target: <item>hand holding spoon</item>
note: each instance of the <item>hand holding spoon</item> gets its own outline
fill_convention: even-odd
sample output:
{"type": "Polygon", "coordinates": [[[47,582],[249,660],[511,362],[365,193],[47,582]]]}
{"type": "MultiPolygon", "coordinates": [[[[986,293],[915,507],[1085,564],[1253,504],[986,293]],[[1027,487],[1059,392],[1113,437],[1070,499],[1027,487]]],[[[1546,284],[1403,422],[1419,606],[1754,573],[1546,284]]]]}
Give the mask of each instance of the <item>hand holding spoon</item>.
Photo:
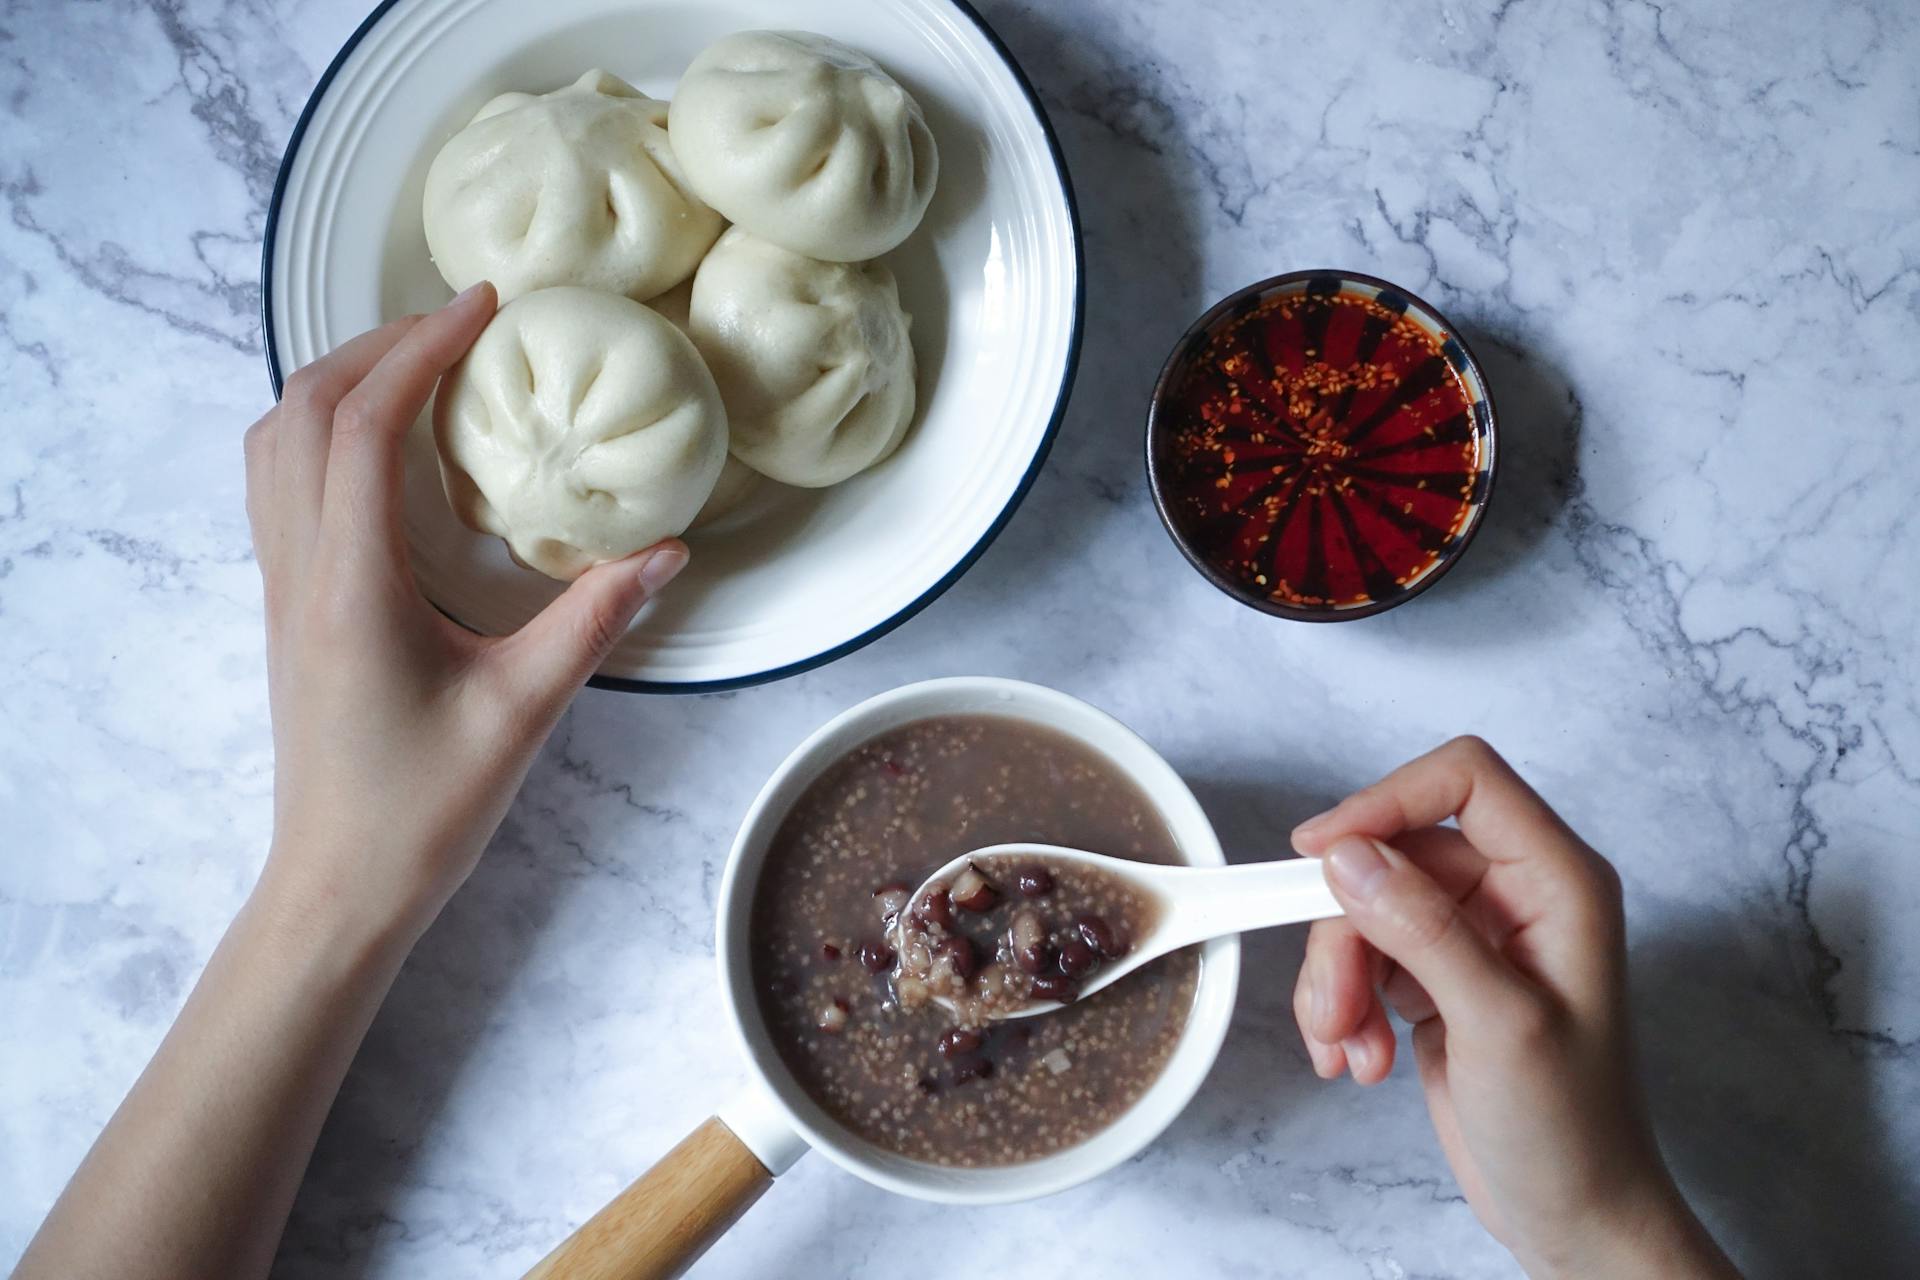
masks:
{"type": "MultiPolygon", "coordinates": [[[[912,908],[900,911],[892,928],[897,951],[907,957],[914,930],[928,929],[926,903],[951,903],[950,910],[935,911],[932,926],[950,934],[949,919],[964,918],[970,900],[976,913],[989,908],[1003,890],[1001,886],[975,887],[982,879],[974,864],[1088,871],[1152,905],[1150,917],[1122,947],[1099,947],[1104,954],[1075,986],[1073,999],[1088,996],[1164,954],[1215,937],[1340,915],[1343,911],[1327,886],[1319,860],[1299,858],[1236,866],[1199,868],[1142,863],[1060,846],[1032,843],[1009,843],[982,848],[952,859],[916,888],[908,900],[912,908]]],[[[928,997],[960,1015],[1008,1020],[1059,1009],[1063,1001],[1045,997],[1046,975],[1041,976],[1032,994],[1014,1002],[996,997],[969,999],[969,1009],[961,1011],[952,993],[933,987],[928,997]]],[[[1063,969],[1078,967],[1078,959],[1061,952],[1051,963],[1063,969]]],[[[972,976],[972,960],[958,976],[963,982],[972,976]]]]}

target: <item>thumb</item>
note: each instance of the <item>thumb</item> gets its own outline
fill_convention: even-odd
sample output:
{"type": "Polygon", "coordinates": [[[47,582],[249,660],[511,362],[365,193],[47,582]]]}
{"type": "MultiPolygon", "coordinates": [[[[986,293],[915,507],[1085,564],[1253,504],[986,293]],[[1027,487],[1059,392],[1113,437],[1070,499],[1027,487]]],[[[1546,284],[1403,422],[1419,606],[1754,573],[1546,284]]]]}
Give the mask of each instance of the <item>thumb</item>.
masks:
{"type": "Polygon", "coordinates": [[[1532,993],[1520,975],[1498,955],[1446,890],[1402,853],[1381,841],[1353,834],[1334,843],[1325,854],[1325,878],[1352,925],[1367,941],[1419,981],[1450,1028],[1465,1030],[1502,1021],[1515,1002],[1529,999],[1532,993]]]}
{"type": "Polygon", "coordinates": [[[624,559],[597,565],[580,576],[555,600],[503,643],[508,652],[500,654],[523,693],[537,697],[569,697],[595,670],[623,635],[638,610],[683,570],[690,556],[685,544],[671,538],[624,559]]]}

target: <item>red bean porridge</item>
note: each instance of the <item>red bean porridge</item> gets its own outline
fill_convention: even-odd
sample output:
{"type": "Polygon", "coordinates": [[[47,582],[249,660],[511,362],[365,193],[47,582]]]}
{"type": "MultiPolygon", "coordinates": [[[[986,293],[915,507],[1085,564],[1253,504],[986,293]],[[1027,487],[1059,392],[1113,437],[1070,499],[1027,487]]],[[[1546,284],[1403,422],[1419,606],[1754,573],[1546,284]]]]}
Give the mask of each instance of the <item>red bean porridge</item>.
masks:
{"type": "Polygon", "coordinates": [[[1106,758],[1064,735],[999,716],[959,716],[918,721],[871,740],[828,769],[797,801],[770,845],[753,905],[752,968],[762,1016],[785,1063],[813,1099],[851,1131],[898,1154],[942,1165],[993,1166],[1037,1159],[1084,1141],[1113,1123],[1159,1076],[1186,1023],[1198,977],[1197,949],[1165,956],[1084,999],[1072,999],[1093,965],[1118,957],[1151,922],[1153,905],[1099,873],[1059,864],[981,859],[976,869],[992,900],[971,882],[949,884],[949,918],[929,923],[909,892],[956,856],[984,846],[1016,841],[1060,844],[1147,862],[1177,862],[1177,845],[1148,799],[1106,758]],[[917,975],[898,973],[895,944],[911,936],[946,949],[949,970],[964,944],[969,988],[997,969],[1010,999],[1069,997],[1073,1002],[1054,1012],[1008,1022],[985,1021],[986,1006],[963,1001],[959,1016],[910,988],[917,975]],[[910,909],[914,928],[895,935],[889,927],[900,911],[910,909]]]}
{"type": "Polygon", "coordinates": [[[1147,936],[1160,909],[1150,894],[1105,870],[1037,853],[995,854],[971,858],[956,872],[916,888],[911,901],[901,900],[890,886],[888,904],[899,912],[891,940],[896,950],[893,992],[897,1004],[910,1011],[940,1001],[968,1028],[1029,1008],[1052,1008],[1075,1001],[1105,966],[1130,954],[1135,940],[1147,936]]]}

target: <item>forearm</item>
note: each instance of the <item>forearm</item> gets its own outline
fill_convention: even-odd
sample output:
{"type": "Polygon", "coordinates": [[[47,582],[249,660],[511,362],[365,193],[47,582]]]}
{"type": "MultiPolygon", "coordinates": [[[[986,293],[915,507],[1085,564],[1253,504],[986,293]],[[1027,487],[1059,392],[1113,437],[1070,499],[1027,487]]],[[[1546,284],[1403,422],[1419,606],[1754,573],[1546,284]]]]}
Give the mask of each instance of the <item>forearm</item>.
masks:
{"type": "Polygon", "coordinates": [[[137,1275],[156,1279],[265,1276],[321,1125],[348,1067],[412,939],[404,928],[370,927],[279,889],[269,874],[236,917],[164,1042],[69,1184],[20,1263],[16,1280],[80,1280],[137,1275]]]}

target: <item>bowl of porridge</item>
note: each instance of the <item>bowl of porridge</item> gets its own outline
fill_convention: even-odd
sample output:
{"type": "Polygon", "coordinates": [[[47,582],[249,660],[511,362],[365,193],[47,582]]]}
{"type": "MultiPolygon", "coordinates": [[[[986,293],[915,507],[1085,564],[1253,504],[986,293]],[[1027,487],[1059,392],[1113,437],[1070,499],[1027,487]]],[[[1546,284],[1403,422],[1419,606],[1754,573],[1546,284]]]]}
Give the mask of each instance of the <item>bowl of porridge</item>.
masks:
{"type": "MultiPolygon", "coordinates": [[[[1227,938],[1166,957],[1096,995],[1045,1016],[1008,1022],[969,1017],[901,995],[889,927],[895,914],[925,909],[904,895],[962,852],[1012,841],[1052,842],[1152,862],[1218,866],[1225,860],[1208,819],[1182,780],[1149,745],[1108,715],[1064,693],[994,677],[928,680],[877,696],[834,719],[800,746],[766,784],[741,826],[721,885],[718,945],[721,979],[743,1049],[779,1118],[806,1144],[862,1178],[897,1193],[948,1202],[990,1203],[1048,1195],[1124,1163],[1162,1131],[1194,1095],[1224,1037],[1238,981],[1239,944],[1227,938]]],[[[1084,886],[1047,883],[1014,866],[989,866],[981,896],[941,906],[989,928],[1031,904],[1066,922],[1105,910],[1119,924],[1141,905],[1083,900],[1084,886]]],[[[991,945],[974,944],[966,964],[993,965],[991,945]]]]}
{"type": "Polygon", "coordinates": [[[914,901],[913,890],[962,853],[1016,842],[1063,845],[1151,863],[1220,866],[1225,859],[1209,820],[1181,778],[1146,742],[1110,716],[1066,694],[1009,679],[970,677],[925,681],[876,696],[831,720],[794,750],[758,794],[738,830],[718,892],[717,948],[721,996],[750,1069],[750,1085],[556,1251],[535,1276],[617,1257],[666,1269],[687,1265],[810,1148],[878,1188],[943,1203],[990,1204],[1048,1196],[1122,1165],[1162,1133],[1196,1093],[1222,1045],[1233,1009],[1241,957],[1238,937],[1219,938],[1160,957],[1082,999],[1076,983],[1102,960],[1122,957],[1157,909],[1107,882],[1015,859],[980,858],[966,877],[914,901]],[[991,1008],[931,999],[913,983],[993,973],[998,966],[1016,992],[1061,1001],[1059,1009],[1003,1020],[991,1008]],[[940,954],[908,965],[894,949],[931,929],[940,954]]]}

